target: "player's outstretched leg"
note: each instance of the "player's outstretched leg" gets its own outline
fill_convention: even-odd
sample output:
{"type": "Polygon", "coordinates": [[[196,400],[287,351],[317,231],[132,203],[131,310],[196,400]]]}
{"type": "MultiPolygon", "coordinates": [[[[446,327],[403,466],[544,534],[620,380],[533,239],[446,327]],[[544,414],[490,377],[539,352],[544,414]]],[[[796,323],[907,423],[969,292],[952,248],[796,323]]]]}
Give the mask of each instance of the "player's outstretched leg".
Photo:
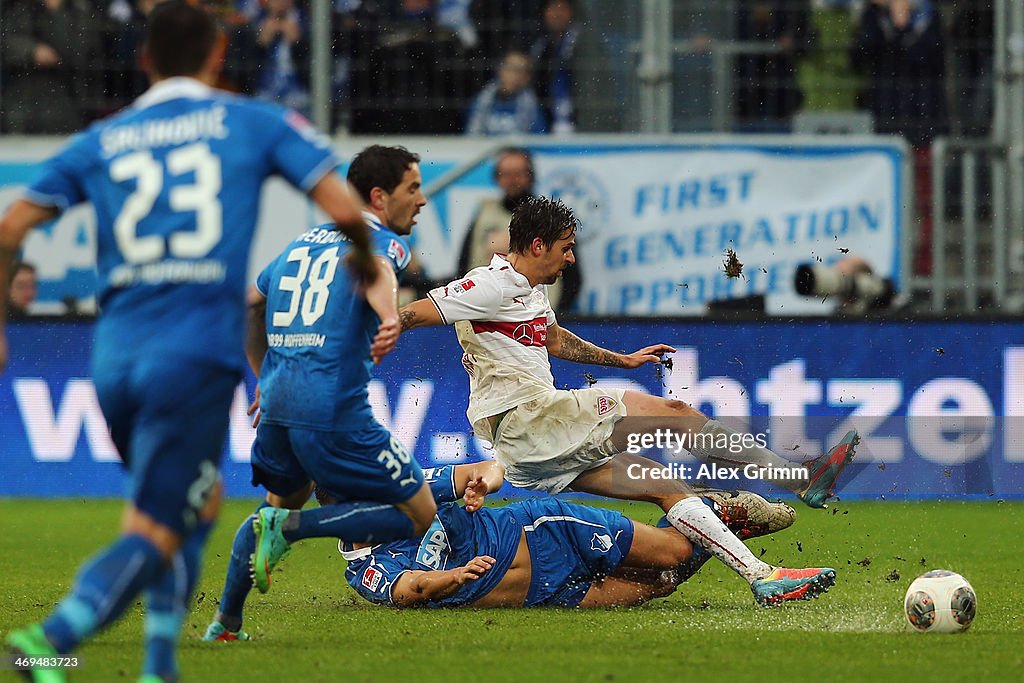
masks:
{"type": "Polygon", "coordinates": [[[813,508],[824,508],[826,500],[834,495],[837,478],[849,462],[854,458],[856,447],[860,440],[858,433],[854,430],[850,430],[838,444],[825,454],[804,463],[808,471],[808,485],[798,496],[809,506],[813,508]]]}
{"type": "Polygon", "coordinates": [[[766,577],[752,582],[751,589],[757,603],[763,606],[773,606],[786,601],[811,599],[827,591],[835,582],[835,570],[830,568],[789,569],[779,567],[766,577]]]}
{"type": "MultiPolygon", "coordinates": [[[[795,520],[795,512],[791,506],[781,502],[771,502],[756,493],[740,490],[733,491],[717,489],[695,487],[695,492],[699,493],[704,502],[734,534],[742,539],[754,538],[778,532],[792,525],[795,520]]],[[[679,584],[691,578],[712,556],[707,550],[695,544],[690,558],[675,569],[675,583],[679,584]]],[[[667,517],[663,516],[656,525],[660,527],[671,527],[667,517]]]]}
{"type": "MultiPolygon", "coordinates": [[[[394,505],[362,502],[336,504],[303,511],[268,508],[261,509],[253,521],[253,528],[256,538],[256,548],[250,566],[254,584],[263,594],[269,590],[271,572],[290,549],[290,544],[302,539],[315,537],[336,538],[355,543],[384,543],[413,537],[417,530],[412,520],[394,505]]],[[[429,496],[429,489],[423,488],[422,495],[429,496]]]]}
{"type": "Polygon", "coordinates": [[[658,466],[655,462],[636,454],[619,453],[611,460],[576,477],[571,484],[573,490],[629,500],[642,500],[654,503],[664,509],[668,522],[695,546],[699,546],[731,568],[749,583],[772,574],[774,567],[760,560],[721,520],[706,501],[695,495],[692,489],[682,480],[658,480],[662,490],[653,490],[648,482],[630,468],[648,469],[658,466]]]}
{"type": "MultiPolygon", "coordinates": [[[[784,502],[772,503],[752,491],[698,490],[703,499],[712,501],[711,508],[727,527],[741,539],[754,538],[788,528],[795,520],[795,510],[784,502]]],[[[835,570],[827,568],[821,569],[795,569],[776,568],[767,577],[755,580],[750,584],[756,601],[763,606],[771,606],[785,601],[810,599],[828,590],[835,582],[835,570]]],[[[695,545],[693,557],[677,569],[680,582],[693,575],[712,555],[695,545]]]]}
{"type": "MultiPolygon", "coordinates": [[[[737,536],[722,522],[706,500],[691,496],[676,503],[667,513],[668,520],[696,546],[718,558],[748,581],[758,603],[765,606],[785,601],[812,598],[827,590],[835,581],[835,569],[805,569],[795,570],[771,566],[756,558],[737,536]]],[[[695,549],[694,556],[701,559],[695,549]]],[[[680,576],[685,572],[681,566],[680,576]]]]}
{"type": "Polygon", "coordinates": [[[726,490],[693,486],[695,493],[716,503],[715,512],[727,527],[742,540],[775,533],[791,526],[795,521],[796,511],[789,505],[782,502],[770,502],[763,497],[753,492],[741,490],[726,490]]]}

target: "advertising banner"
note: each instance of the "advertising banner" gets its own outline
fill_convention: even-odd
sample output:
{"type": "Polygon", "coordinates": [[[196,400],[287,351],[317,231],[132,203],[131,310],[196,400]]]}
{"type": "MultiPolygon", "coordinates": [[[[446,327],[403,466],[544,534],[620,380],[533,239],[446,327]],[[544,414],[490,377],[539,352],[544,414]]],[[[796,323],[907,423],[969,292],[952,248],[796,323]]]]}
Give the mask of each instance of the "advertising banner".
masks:
{"type": "MultiPolygon", "coordinates": [[[[564,321],[578,335],[604,347],[628,352],[657,341],[676,346],[671,369],[649,366],[627,370],[553,362],[557,388],[619,387],[688,402],[797,463],[824,451],[851,428],[859,429],[862,440],[855,463],[844,481],[844,497],[1024,497],[1024,326],[1010,322],[919,322],[897,323],[819,321],[739,323],[674,322],[634,320],[611,323],[564,321]]],[[[0,380],[0,496],[107,496],[120,494],[123,481],[89,374],[90,324],[28,322],[9,325],[11,364],[0,380]]],[[[424,467],[493,456],[488,444],[474,437],[465,415],[468,384],[453,329],[427,328],[410,331],[375,373],[369,394],[377,419],[403,441],[424,467]]],[[[237,388],[223,466],[229,495],[257,496],[249,484],[249,450],[255,433],[245,414],[253,384],[237,388]]],[[[654,458],[691,467],[698,462],[670,445],[654,458]]],[[[756,480],[709,482],[731,488],[765,489],[756,480]]]]}
{"type": "MultiPolygon", "coordinates": [[[[768,312],[785,315],[829,312],[836,302],[796,296],[793,281],[798,264],[829,265],[848,254],[864,258],[878,276],[900,281],[900,245],[904,224],[904,152],[900,143],[869,138],[858,144],[791,139],[754,141],[745,137],[705,139],[695,136],[687,141],[623,145],[605,141],[541,142],[533,138],[528,146],[535,156],[537,192],[565,200],[581,220],[577,252],[583,290],[575,306],[580,313],[643,316],[700,315],[711,301],[764,294],[768,312]],[[723,264],[729,249],[745,267],[737,277],[727,276],[723,264]]],[[[28,235],[23,257],[37,267],[39,282],[38,312],[61,313],[72,306],[89,311],[94,308],[95,218],[91,208],[80,205],[47,226],[28,235]]],[[[498,194],[492,175],[493,162],[485,158],[429,199],[411,238],[414,252],[428,275],[437,280],[454,279],[459,251],[480,199],[498,194]]],[[[262,198],[259,228],[252,249],[251,276],[308,226],[322,221],[306,197],[278,179],[268,182],[262,198]]],[[[421,154],[424,183],[428,184],[480,156],[487,145],[471,140],[397,140],[421,154]]],[[[17,154],[0,144],[0,210],[21,193],[57,145],[35,144],[17,154]]],[[[349,139],[337,147],[346,161],[365,145],[349,139]]]]}
{"type": "Polygon", "coordinates": [[[713,301],[764,294],[768,311],[780,314],[829,311],[819,299],[805,300],[794,292],[794,275],[799,264],[830,265],[851,253],[867,260],[875,274],[899,282],[902,221],[902,153],[897,146],[860,147],[743,145],[733,143],[701,145],[600,146],[591,148],[551,148],[538,150],[539,193],[564,199],[583,220],[577,239],[584,285],[577,311],[588,314],[647,315],[698,315],[713,301]],[[730,249],[744,266],[740,274],[727,274],[724,264],[730,249]]]}

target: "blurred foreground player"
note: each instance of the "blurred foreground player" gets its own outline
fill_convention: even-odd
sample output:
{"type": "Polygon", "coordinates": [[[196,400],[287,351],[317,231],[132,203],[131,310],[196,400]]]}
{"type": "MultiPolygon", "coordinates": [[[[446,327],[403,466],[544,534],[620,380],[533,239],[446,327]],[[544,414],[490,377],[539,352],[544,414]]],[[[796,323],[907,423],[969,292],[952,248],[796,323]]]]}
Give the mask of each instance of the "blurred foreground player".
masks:
{"type": "Polygon", "coordinates": [[[420,468],[402,444],[374,419],[368,397],[371,363],[393,348],[399,333],[396,298],[398,279],[409,264],[410,250],[402,236],[410,233],[424,200],[418,156],[403,148],[373,145],[360,152],[351,163],[347,178],[362,196],[380,275],[363,296],[339,266],[351,247],[333,225],[314,227],[294,241],[262,272],[250,294],[250,317],[246,348],[251,367],[260,381],[258,431],[252,450],[253,483],[266,487],[266,499],[237,531],[217,617],[204,636],[208,641],[244,638],[240,631],[244,602],[254,582],[262,593],[270,589],[270,573],[295,541],[315,537],[334,537],[349,542],[385,542],[423,535],[437,510],[420,468]],[[300,512],[312,492],[314,482],[331,491],[337,503],[300,512]]]}
{"type": "MultiPolygon", "coordinates": [[[[76,204],[91,202],[97,214],[100,318],[97,325],[92,362],[96,390],[113,439],[132,480],[120,537],[82,566],[69,594],[43,622],[8,635],[7,644],[18,655],[45,656],[67,653],[118,618],[142,591],[146,601],[144,681],[177,680],[176,647],[188,602],[200,571],[203,545],[219,508],[222,487],[219,469],[232,399],[245,363],[242,345],[247,262],[263,180],[276,173],[308,193],[353,242],[349,265],[368,286],[377,275],[364,222],[343,181],[333,172],[338,162],[325,141],[295,112],[212,91],[224,54],[224,39],[209,13],[180,0],[160,4],[150,16],[141,59],[153,86],[129,108],[81,133],[45,165],[41,177],[7,211],[0,224],[0,287],[6,287],[9,266],[28,230],[76,204]]],[[[61,670],[26,671],[40,682],[64,680],[61,670]]],[[[0,368],[7,360],[6,341],[0,333],[0,368]]]]}
{"type": "Polygon", "coordinates": [[[684,481],[636,477],[637,471],[659,467],[652,460],[625,452],[632,435],[666,429],[687,438],[688,450],[702,460],[734,467],[751,463],[783,471],[774,481],[791,489],[812,507],[822,507],[843,467],[853,457],[857,436],[852,431],[828,453],[805,464],[809,476],[799,479],[791,471],[793,464],[757,444],[735,451],[742,437],[683,402],[620,389],[556,390],[548,355],[576,362],[627,368],[661,362],[661,356],[676,349],[659,343],[625,355],[592,345],[558,325],[543,287],[552,283],[575,261],[573,250],[578,222],[571,210],[559,201],[533,196],[517,206],[510,224],[509,256],[495,255],[489,266],[478,268],[401,310],[402,330],[428,325],[454,324],[464,351],[463,361],[470,378],[470,398],[467,414],[475,433],[494,444],[497,459],[507,468],[506,478],[517,487],[557,493],[567,489],[616,498],[646,501],[659,505],[677,530],[740,574],[750,585],[759,601],[766,604],[811,590],[821,590],[834,582],[833,569],[793,570],[773,567],[756,558],[698,498],[684,481]]]}

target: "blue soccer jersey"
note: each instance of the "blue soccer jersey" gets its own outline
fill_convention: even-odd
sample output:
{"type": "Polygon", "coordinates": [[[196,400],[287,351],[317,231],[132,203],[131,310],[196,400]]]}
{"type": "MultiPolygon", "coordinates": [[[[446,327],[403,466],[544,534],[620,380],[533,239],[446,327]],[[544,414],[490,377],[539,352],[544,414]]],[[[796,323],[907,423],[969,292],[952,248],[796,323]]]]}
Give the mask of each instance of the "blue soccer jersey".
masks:
{"type": "MultiPolygon", "coordinates": [[[[342,547],[342,553],[347,561],[346,578],[350,585],[366,599],[377,604],[391,605],[391,589],[400,575],[413,567],[420,539],[405,540],[359,550],[342,547]]],[[[449,465],[423,470],[424,482],[428,484],[433,497],[438,504],[448,503],[458,499],[454,483],[455,466],[449,465]]]]}
{"type": "Polygon", "coordinates": [[[499,584],[515,557],[522,528],[508,508],[483,508],[474,513],[469,513],[455,503],[440,504],[433,524],[421,539],[392,543],[343,554],[348,562],[346,581],[366,599],[377,604],[392,604],[391,589],[401,574],[408,570],[427,571],[435,570],[442,571],[462,566],[478,555],[489,555],[497,560],[492,568],[477,580],[465,585],[453,595],[429,604],[434,607],[468,605],[483,597],[499,584]]]}
{"type": "MultiPolygon", "coordinates": [[[[347,561],[346,580],[364,599],[379,604],[392,605],[392,588],[403,572],[410,571],[448,570],[464,565],[476,556],[489,555],[496,560],[494,566],[475,581],[468,583],[451,596],[429,603],[432,608],[469,605],[484,597],[501,582],[517,553],[521,535],[525,533],[530,551],[532,569],[531,584],[524,606],[577,606],[594,581],[614,573],[628,553],[633,541],[633,523],[618,512],[568,503],[551,497],[529,499],[500,508],[483,508],[472,514],[454,503],[440,504],[434,522],[422,539],[397,542],[343,553],[347,561]]],[[[447,491],[442,476],[433,475],[431,487],[435,494],[447,491]]]]}
{"type": "MultiPolygon", "coordinates": [[[[401,282],[411,259],[411,252],[407,241],[382,223],[372,212],[364,211],[362,215],[368,228],[372,251],[377,255],[385,258],[390,264],[397,278],[401,282]]],[[[335,224],[328,223],[315,226],[310,230],[335,230],[335,224]]]]}
{"type": "MultiPolygon", "coordinates": [[[[411,252],[405,239],[394,232],[380,221],[374,214],[364,211],[363,216],[366,221],[375,253],[385,257],[391,264],[400,283],[411,260],[411,252]]],[[[329,225],[324,227],[334,227],[329,225]]]]}
{"type": "Polygon", "coordinates": [[[192,356],[239,368],[243,366],[244,296],[248,255],[256,224],[262,183],[275,173],[307,192],[339,163],[326,141],[298,113],[213,90],[191,78],[174,78],[159,82],[127,109],[78,135],[46,165],[25,196],[35,204],[63,209],[88,200],[95,206],[97,225],[99,300],[102,315],[97,328],[96,354],[192,356]]]}
{"type": "MultiPolygon", "coordinates": [[[[367,389],[371,374],[370,345],[379,323],[377,315],[356,288],[343,260],[351,245],[332,224],[312,228],[289,245],[257,278],[256,287],[267,299],[266,322],[268,345],[260,376],[262,420],[272,424],[326,431],[344,431],[351,427],[362,429],[373,420],[367,389]]],[[[408,264],[409,252],[404,240],[378,223],[370,222],[371,238],[376,253],[387,258],[399,277],[408,264]]]]}

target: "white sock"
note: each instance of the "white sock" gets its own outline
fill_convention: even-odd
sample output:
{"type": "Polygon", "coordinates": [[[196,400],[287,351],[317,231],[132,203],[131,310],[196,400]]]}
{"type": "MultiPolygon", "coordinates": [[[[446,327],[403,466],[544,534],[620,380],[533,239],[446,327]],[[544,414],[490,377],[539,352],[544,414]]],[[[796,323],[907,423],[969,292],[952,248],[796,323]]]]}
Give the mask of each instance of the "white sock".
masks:
{"type": "MultiPolygon", "coordinates": [[[[734,453],[727,445],[718,446],[718,444],[738,444],[739,440],[735,437],[736,432],[716,420],[708,420],[699,434],[710,436],[710,439],[696,439],[691,442],[695,445],[690,450],[695,457],[706,462],[714,462],[730,467],[741,467],[751,463],[759,467],[770,468],[765,471],[771,473],[801,467],[803,463],[796,463],[785,459],[768,449],[755,444],[734,453]]],[[[806,477],[771,476],[766,475],[762,479],[798,494],[808,486],[806,477]]]]}
{"type": "Polygon", "coordinates": [[[755,557],[740,539],[732,533],[707,505],[699,497],[690,497],[677,502],[667,513],[668,521],[690,541],[702,547],[746,579],[748,583],[765,577],[773,571],[772,567],[755,557]]]}

